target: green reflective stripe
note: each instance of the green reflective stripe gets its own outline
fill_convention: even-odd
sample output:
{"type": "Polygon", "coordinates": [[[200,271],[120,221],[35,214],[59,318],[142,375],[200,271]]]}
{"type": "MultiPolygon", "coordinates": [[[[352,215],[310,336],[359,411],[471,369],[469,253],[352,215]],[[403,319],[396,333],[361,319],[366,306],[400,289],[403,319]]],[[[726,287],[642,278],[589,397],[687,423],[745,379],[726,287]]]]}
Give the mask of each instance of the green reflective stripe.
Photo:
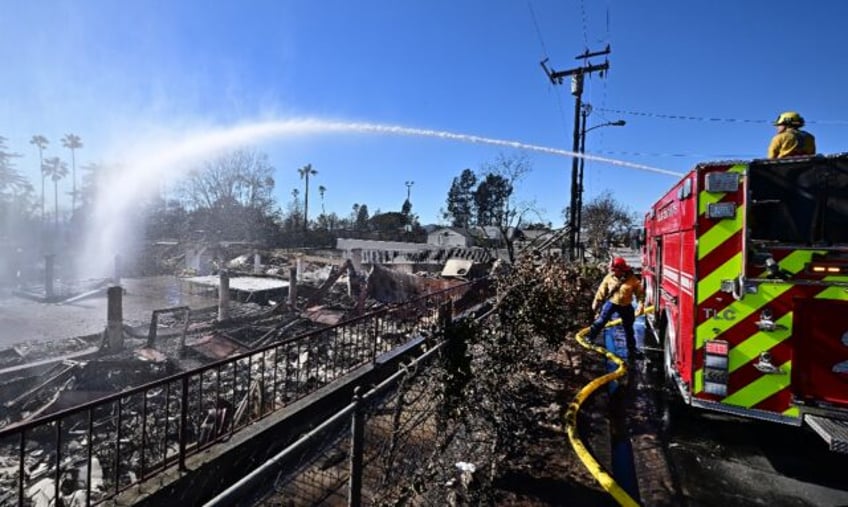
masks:
{"type": "Polygon", "coordinates": [[[735,255],[708,275],[703,278],[697,285],[698,304],[700,304],[721,289],[721,280],[731,280],[736,278],[741,274],[742,252],[735,255]]]}
{"type": "Polygon", "coordinates": [[[812,259],[813,254],[818,253],[825,253],[821,251],[801,250],[796,250],[787,256],[778,263],[779,267],[794,274],[801,272],[812,259]]]}
{"type": "MultiPolygon", "coordinates": [[[[720,201],[727,193],[714,193],[703,191],[699,192],[699,200],[698,209],[699,215],[705,215],[709,205],[720,201]]],[[[743,173],[747,166],[743,164],[739,164],[731,167],[725,172],[743,173]]]]}
{"type": "Polygon", "coordinates": [[[737,206],[736,211],[735,218],[731,219],[728,218],[719,220],[715,225],[699,237],[698,242],[698,259],[700,260],[733,236],[742,229],[742,218],[744,210],[742,206],[737,206]]]}
{"type": "Polygon", "coordinates": [[[715,203],[719,201],[724,197],[725,193],[713,193],[702,191],[699,195],[699,208],[698,210],[699,216],[705,215],[708,209],[709,205],[715,203]]]}
{"type": "Polygon", "coordinates": [[[703,373],[703,369],[699,369],[694,372],[693,393],[697,395],[702,392],[704,388],[703,373]]]}
{"type": "MultiPolygon", "coordinates": [[[[846,300],[848,300],[848,287],[840,286],[831,286],[814,296],[819,299],[846,300]]],[[[833,281],[827,278],[824,281],[833,281]]]]}
{"type": "MultiPolygon", "coordinates": [[[[813,254],[822,253],[827,253],[823,251],[803,250],[796,250],[778,262],[778,266],[783,270],[787,271],[793,274],[797,274],[804,270],[808,263],[811,261],[813,254]]],[[[759,276],[759,278],[767,278],[768,274],[768,270],[763,270],[759,276]]]]}
{"type": "Polygon", "coordinates": [[[774,299],[790,289],[793,285],[782,283],[784,284],[763,284],[759,285],[757,293],[745,294],[742,300],[736,300],[721,312],[722,318],[710,318],[699,325],[696,330],[696,349],[702,347],[706,340],[715,338],[763,307],[774,299]],[[732,314],[732,319],[727,317],[732,314]]]}
{"type": "Polygon", "coordinates": [[[791,360],[779,366],[781,373],[777,374],[766,374],[730,395],[722,400],[722,403],[741,407],[750,408],[764,400],[789,386],[791,382],[791,360]]]}
{"type": "Polygon", "coordinates": [[[794,417],[796,418],[800,417],[800,411],[798,407],[797,406],[793,406],[783,412],[782,415],[789,417],[794,417]]]}
{"type": "Polygon", "coordinates": [[[732,372],[745,365],[755,358],[759,357],[760,353],[768,350],[787,339],[791,336],[793,316],[791,311],[776,321],[777,328],[772,332],[759,331],[730,350],[729,355],[729,371],[732,372]]]}

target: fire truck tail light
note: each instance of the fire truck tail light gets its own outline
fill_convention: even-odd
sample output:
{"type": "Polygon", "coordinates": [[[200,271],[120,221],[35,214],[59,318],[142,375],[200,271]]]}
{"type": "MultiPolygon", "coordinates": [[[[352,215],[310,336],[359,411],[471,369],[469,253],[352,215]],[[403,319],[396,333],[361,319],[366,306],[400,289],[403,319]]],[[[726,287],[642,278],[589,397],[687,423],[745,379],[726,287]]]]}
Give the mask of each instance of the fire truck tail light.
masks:
{"type": "Polygon", "coordinates": [[[817,265],[812,265],[810,268],[812,272],[817,273],[821,273],[838,274],[844,272],[848,272],[848,269],[837,266],[817,265]]]}
{"type": "Polygon", "coordinates": [[[704,391],[708,394],[724,397],[727,396],[729,375],[729,343],[724,340],[710,340],[705,343],[705,356],[703,373],[704,383],[704,391]]]}
{"type": "Polygon", "coordinates": [[[706,342],[705,349],[707,354],[715,355],[728,356],[729,347],[728,342],[723,340],[711,340],[706,342]]]}
{"type": "Polygon", "coordinates": [[[734,218],[736,214],[736,204],[729,202],[723,202],[719,203],[712,203],[708,205],[707,214],[707,218],[713,219],[734,218]]]}

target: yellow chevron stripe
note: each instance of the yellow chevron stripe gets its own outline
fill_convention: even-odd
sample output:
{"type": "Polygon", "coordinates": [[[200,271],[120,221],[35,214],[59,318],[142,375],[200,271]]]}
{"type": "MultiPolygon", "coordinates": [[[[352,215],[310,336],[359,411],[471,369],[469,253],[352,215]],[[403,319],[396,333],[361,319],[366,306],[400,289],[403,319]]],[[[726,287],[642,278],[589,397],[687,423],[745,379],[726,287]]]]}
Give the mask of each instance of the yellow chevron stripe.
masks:
{"type": "Polygon", "coordinates": [[[698,305],[720,290],[722,280],[728,280],[736,278],[741,274],[742,262],[742,254],[739,252],[712,272],[702,278],[697,284],[698,300],[698,305]]]}
{"type": "Polygon", "coordinates": [[[721,220],[698,238],[698,260],[702,259],[734,235],[734,234],[742,229],[742,221],[744,209],[742,206],[737,206],[736,210],[735,219],[726,218],[721,220]]]}
{"type": "Polygon", "coordinates": [[[798,407],[797,406],[793,406],[783,412],[782,415],[789,417],[793,417],[797,418],[800,417],[800,411],[798,407]]]}
{"type": "MultiPolygon", "coordinates": [[[[848,300],[848,287],[840,286],[831,286],[814,296],[818,299],[847,300],[848,300]]],[[[828,279],[832,277],[829,277],[824,279],[827,281],[834,281],[832,280],[828,279]]]]}
{"type": "MultiPolygon", "coordinates": [[[[699,238],[697,244],[698,258],[701,259],[718,246],[734,233],[741,229],[742,217],[742,211],[741,207],[737,207],[736,215],[733,220],[727,219],[722,220],[699,238]]],[[[698,196],[698,210],[699,216],[705,215],[708,209],[709,205],[720,201],[727,193],[713,193],[701,191],[698,196]]],[[[726,172],[741,173],[748,167],[743,164],[739,164],[729,168],[726,172]]]]}
{"type": "Polygon", "coordinates": [[[694,371],[693,388],[693,393],[697,395],[704,391],[703,368],[694,371]]]}
{"type": "Polygon", "coordinates": [[[791,382],[791,369],[792,365],[791,360],[779,366],[782,371],[782,374],[765,374],[761,377],[723,399],[722,403],[748,408],[753,406],[783,389],[789,386],[791,382]]]}
{"type": "Polygon", "coordinates": [[[730,350],[729,355],[729,371],[732,372],[748,363],[753,359],[758,357],[761,352],[766,351],[789,338],[792,333],[793,312],[790,312],[776,321],[778,326],[775,331],[769,332],[760,331],[754,334],[730,350]]]}
{"type": "MultiPolygon", "coordinates": [[[[721,312],[726,315],[729,310],[733,315],[733,320],[712,318],[705,321],[696,328],[696,349],[702,347],[707,339],[716,338],[753,313],[758,311],[768,303],[790,289],[792,285],[784,283],[778,284],[763,283],[759,285],[757,293],[751,294],[746,294],[742,300],[736,300],[721,312]]],[[[699,303],[701,303],[701,284],[699,284],[699,303]]]]}
{"type": "MultiPolygon", "coordinates": [[[[801,272],[812,259],[813,254],[820,253],[825,253],[825,251],[805,250],[795,250],[790,254],[783,258],[778,264],[781,269],[794,274],[801,272]]],[[[759,276],[761,278],[766,278],[768,274],[768,270],[764,270],[759,276]]]]}
{"type": "MultiPolygon", "coordinates": [[[[699,192],[699,215],[705,215],[709,205],[720,201],[727,193],[710,193],[705,191],[699,192]]],[[[739,164],[729,168],[726,172],[733,172],[739,174],[743,172],[748,167],[744,164],[739,164]]]]}

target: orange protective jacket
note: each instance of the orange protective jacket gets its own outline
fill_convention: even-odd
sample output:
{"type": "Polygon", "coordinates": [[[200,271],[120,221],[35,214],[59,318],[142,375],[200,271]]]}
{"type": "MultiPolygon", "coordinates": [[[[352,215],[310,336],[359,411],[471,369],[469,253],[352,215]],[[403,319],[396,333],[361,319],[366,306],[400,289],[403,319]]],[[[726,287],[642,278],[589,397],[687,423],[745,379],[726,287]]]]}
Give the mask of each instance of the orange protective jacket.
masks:
{"type": "Polygon", "coordinates": [[[593,306],[594,309],[608,299],[614,304],[622,306],[631,305],[635,296],[639,304],[644,304],[645,294],[642,284],[639,279],[634,275],[632,271],[627,271],[621,278],[614,273],[608,273],[602,281],[596,293],[593,306]]]}

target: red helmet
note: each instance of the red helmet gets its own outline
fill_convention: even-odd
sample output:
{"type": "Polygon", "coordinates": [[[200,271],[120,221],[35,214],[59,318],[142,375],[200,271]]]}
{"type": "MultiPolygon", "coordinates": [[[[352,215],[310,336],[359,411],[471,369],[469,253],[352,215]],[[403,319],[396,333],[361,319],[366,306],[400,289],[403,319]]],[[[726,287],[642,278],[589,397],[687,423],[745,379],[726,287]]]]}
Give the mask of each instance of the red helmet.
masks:
{"type": "Polygon", "coordinates": [[[612,270],[620,271],[624,271],[630,268],[629,267],[625,259],[621,257],[615,257],[612,261],[610,266],[612,270]]]}

